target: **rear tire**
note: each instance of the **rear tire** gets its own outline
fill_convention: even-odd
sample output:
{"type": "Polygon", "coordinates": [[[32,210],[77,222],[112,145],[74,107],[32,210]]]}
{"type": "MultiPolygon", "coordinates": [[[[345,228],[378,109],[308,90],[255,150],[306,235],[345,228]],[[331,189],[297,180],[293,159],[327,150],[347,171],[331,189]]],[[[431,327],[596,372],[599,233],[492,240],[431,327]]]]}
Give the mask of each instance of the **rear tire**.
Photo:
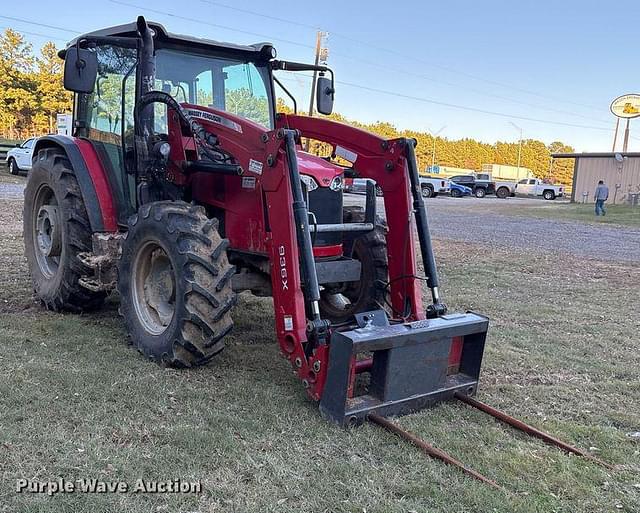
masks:
{"type": "Polygon", "coordinates": [[[425,185],[426,186],[422,186],[422,197],[425,198],[430,198],[433,196],[435,196],[433,188],[431,186],[425,185]]]}
{"type": "MultiPolygon", "coordinates": [[[[378,217],[374,229],[360,236],[355,240],[352,257],[360,261],[362,265],[360,280],[356,282],[348,282],[336,285],[334,290],[326,289],[321,292],[321,299],[319,303],[321,316],[335,324],[347,322],[353,319],[355,313],[379,309],[384,307],[387,292],[386,287],[388,280],[388,267],[385,232],[386,228],[384,220],[378,217]],[[348,301],[347,305],[336,301],[337,296],[341,296],[348,301]]],[[[344,222],[364,222],[365,211],[360,207],[345,207],[344,212],[344,222]]]]}
{"type": "Polygon", "coordinates": [[[554,200],[555,198],[555,194],[554,192],[550,190],[547,190],[543,192],[543,198],[546,200],[554,200]]]}
{"type": "Polygon", "coordinates": [[[105,296],[103,292],[92,292],[79,285],[79,278],[91,271],[78,259],[78,253],[92,251],[92,233],[83,199],[71,164],[64,151],[54,148],[48,148],[39,151],[26,185],[23,219],[23,231],[26,256],[36,296],[51,310],[81,311],[94,309],[100,306],[105,296]]]}
{"type": "Polygon", "coordinates": [[[163,365],[179,367],[190,367],[206,363],[224,348],[224,338],[234,327],[230,312],[236,303],[236,296],[232,289],[231,280],[236,268],[229,264],[226,251],[229,242],[218,234],[218,220],[207,218],[204,208],[177,201],[163,201],[146,204],[129,221],[129,230],[123,246],[119,267],[118,289],[121,297],[120,310],[132,342],[143,355],[163,365]]]}
{"type": "Polygon", "coordinates": [[[486,192],[484,188],[476,188],[474,192],[475,197],[478,198],[483,198],[486,196],[486,192]]]}
{"type": "Polygon", "coordinates": [[[501,199],[506,199],[510,194],[510,190],[506,187],[499,187],[496,192],[496,196],[501,199]]]}
{"type": "Polygon", "coordinates": [[[8,167],[10,174],[14,175],[18,175],[20,171],[20,170],[14,158],[10,158],[8,163],[8,167]]]}

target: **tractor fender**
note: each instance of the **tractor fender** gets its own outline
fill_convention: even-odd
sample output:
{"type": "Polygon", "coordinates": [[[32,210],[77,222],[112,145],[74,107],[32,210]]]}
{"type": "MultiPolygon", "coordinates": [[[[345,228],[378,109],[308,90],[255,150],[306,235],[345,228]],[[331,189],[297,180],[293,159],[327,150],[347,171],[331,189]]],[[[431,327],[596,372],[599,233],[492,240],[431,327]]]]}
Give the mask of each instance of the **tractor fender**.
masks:
{"type": "Polygon", "coordinates": [[[38,138],[33,151],[34,164],[40,149],[48,148],[58,148],[64,151],[73,168],[87,213],[92,232],[114,232],[118,230],[117,217],[111,190],[105,172],[93,147],[89,141],[77,138],[61,135],[49,135],[38,138]]]}

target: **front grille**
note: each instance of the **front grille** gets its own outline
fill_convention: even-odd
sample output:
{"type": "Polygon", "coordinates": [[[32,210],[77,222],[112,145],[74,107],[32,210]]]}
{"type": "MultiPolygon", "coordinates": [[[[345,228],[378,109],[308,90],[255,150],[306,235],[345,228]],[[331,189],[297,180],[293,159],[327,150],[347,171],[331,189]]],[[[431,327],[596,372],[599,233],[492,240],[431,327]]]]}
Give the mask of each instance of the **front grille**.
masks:
{"type": "MultiPolygon", "coordinates": [[[[308,193],[308,210],[313,213],[318,224],[338,224],[342,223],[343,217],[343,190],[333,191],[328,187],[320,187],[308,193]]],[[[323,246],[336,245],[342,243],[342,234],[339,232],[331,232],[327,233],[323,233],[311,234],[314,241],[314,246],[323,246]]]]}

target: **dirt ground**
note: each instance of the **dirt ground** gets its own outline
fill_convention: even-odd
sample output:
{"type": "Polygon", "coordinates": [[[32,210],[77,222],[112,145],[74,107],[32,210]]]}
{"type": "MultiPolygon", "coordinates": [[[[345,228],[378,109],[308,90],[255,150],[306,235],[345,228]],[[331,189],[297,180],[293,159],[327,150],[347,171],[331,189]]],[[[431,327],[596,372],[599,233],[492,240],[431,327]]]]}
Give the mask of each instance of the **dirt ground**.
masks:
{"type": "Polygon", "coordinates": [[[451,310],[475,310],[492,319],[478,397],[595,454],[616,466],[613,472],[528,438],[461,404],[448,404],[398,419],[398,423],[502,484],[507,491],[495,491],[424,455],[371,424],[347,431],[325,423],[278,352],[274,337],[271,300],[242,295],[226,350],[205,368],[183,371],[163,369],[149,363],[127,345],[114,297],[100,312],[78,315],[44,312],[33,297],[23,254],[21,227],[22,202],[16,188],[24,179],[0,175],[0,512],[314,512],[414,512],[587,513],[640,511],[640,322],[638,311],[640,249],[637,230],[620,226],[597,227],[576,221],[557,222],[526,216],[526,200],[515,214],[496,202],[438,199],[430,209],[444,296],[451,310]],[[137,479],[200,481],[204,490],[199,494],[69,493],[52,496],[14,491],[19,477],[37,480],[91,478],[132,483],[137,479]]]}

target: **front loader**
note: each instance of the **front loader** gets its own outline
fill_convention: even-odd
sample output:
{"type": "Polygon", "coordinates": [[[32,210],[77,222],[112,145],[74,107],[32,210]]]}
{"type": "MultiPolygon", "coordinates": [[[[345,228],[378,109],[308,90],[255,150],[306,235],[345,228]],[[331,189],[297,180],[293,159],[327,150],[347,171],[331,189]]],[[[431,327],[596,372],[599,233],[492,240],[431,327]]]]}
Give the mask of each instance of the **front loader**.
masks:
{"type": "Polygon", "coordinates": [[[133,345],[147,357],[163,365],[186,367],[203,364],[219,353],[232,326],[237,293],[244,291],[272,297],[279,348],[326,419],[344,426],[420,410],[441,401],[476,394],[488,325],[486,317],[475,313],[449,313],[440,296],[438,276],[418,174],[414,139],[386,139],[331,120],[275,112],[277,86],[290,95],[275,75],[284,71],[318,71],[317,106],[320,113],[330,115],[335,94],[333,73],[328,67],[278,60],[270,43],[243,46],[175,35],[141,17],[136,22],[85,34],[72,41],[60,54],[65,60],[65,87],[74,92],[74,137],[48,136],[39,139],[25,195],[24,230],[26,253],[36,294],[49,309],[81,311],[99,307],[105,296],[116,288],[120,297],[120,311],[133,345]],[[369,179],[364,205],[345,205],[344,175],[369,179]],[[322,142],[329,152],[325,159],[302,151],[304,138],[322,142]],[[384,217],[378,210],[377,193],[384,195],[384,217]],[[423,305],[423,283],[428,290],[428,301],[423,305]]]}

